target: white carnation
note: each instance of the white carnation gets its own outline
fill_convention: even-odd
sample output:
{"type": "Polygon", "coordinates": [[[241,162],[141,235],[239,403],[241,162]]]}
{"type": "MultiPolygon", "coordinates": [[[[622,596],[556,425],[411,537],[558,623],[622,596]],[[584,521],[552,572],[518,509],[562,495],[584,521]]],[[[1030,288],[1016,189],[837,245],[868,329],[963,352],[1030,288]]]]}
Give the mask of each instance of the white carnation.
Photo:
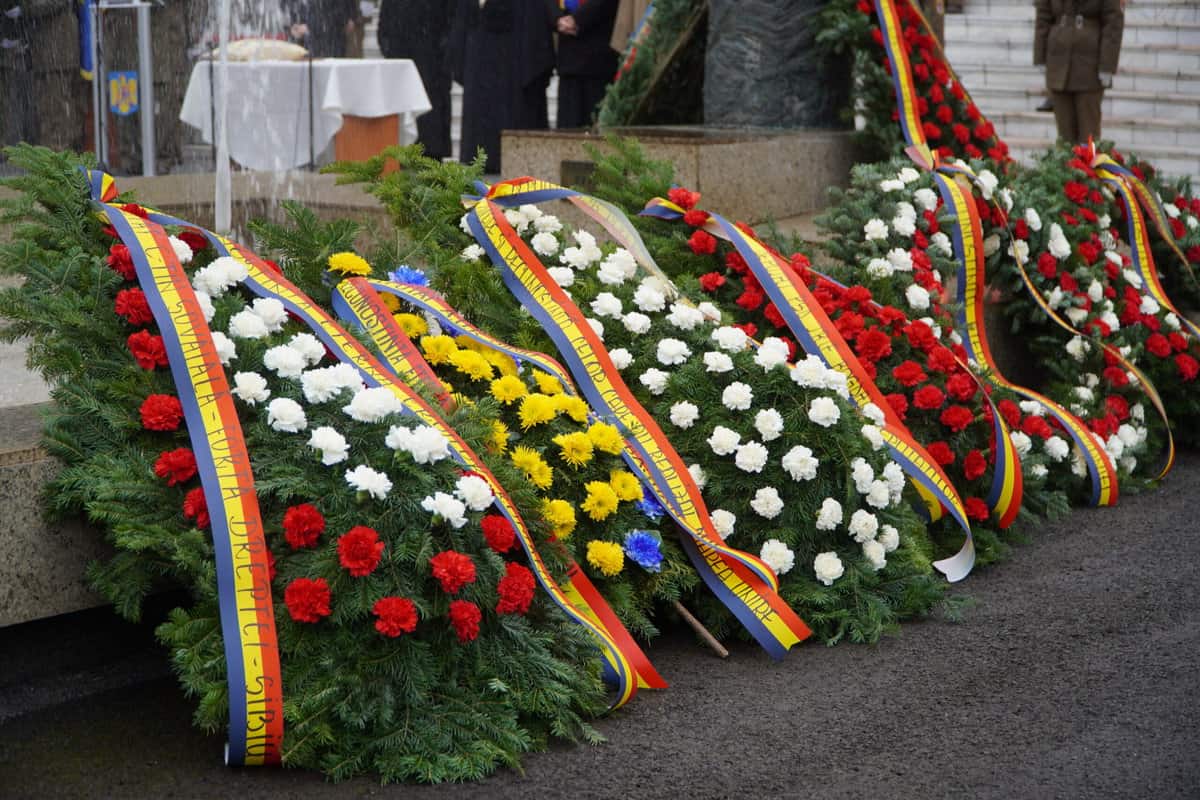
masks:
{"type": "Polygon", "coordinates": [[[872,258],[868,263],[866,267],[866,271],[869,277],[880,279],[886,279],[891,277],[895,269],[888,260],[879,258],[872,258]]]}
{"type": "Polygon", "coordinates": [[[677,302],[671,305],[671,312],[667,318],[672,325],[684,331],[691,331],[705,322],[705,315],[696,307],[677,302]]]}
{"type": "Polygon", "coordinates": [[[1091,348],[1090,344],[1086,340],[1079,336],[1075,336],[1067,343],[1066,348],[1067,352],[1077,361],[1082,361],[1091,348]]]}
{"type": "Polygon", "coordinates": [[[883,480],[876,480],[871,483],[869,490],[866,494],[865,500],[871,507],[882,509],[887,507],[892,500],[890,487],[887,481],[883,480]]]}
{"type": "Polygon", "coordinates": [[[1152,297],[1148,295],[1144,295],[1139,306],[1140,313],[1147,315],[1157,315],[1161,309],[1157,301],[1152,297]]]}
{"type": "Polygon", "coordinates": [[[731,371],[733,367],[732,359],[726,354],[718,351],[709,351],[704,354],[703,361],[706,367],[706,371],[712,373],[722,373],[731,371]]]}
{"type": "Polygon", "coordinates": [[[920,174],[913,167],[904,167],[899,171],[898,176],[900,180],[907,184],[917,181],[920,178],[920,174]]]}
{"type": "Polygon", "coordinates": [[[663,292],[644,281],[634,293],[633,300],[636,306],[644,312],[662,312],[666,306],[666,297],[663,292]]]}
{"type": "Polygon", "coordinates": [[[768,371],[776,366],[787,363],[789,348],[785,341],[776,337],[768,337],[762,343],[755,353],[754,361],[765,370],[768,371]]]}
{"type": "Polygon", "coordinates": [[[385,473],[373,469],[365,465],[360,465],[351,470],[346,471],[345,478],[348,484],[358,492],[366,492],[379,501],[385,499],[392,488],[392,483],[385,473]]]}
{"type": "Polygon", "coordinates": [[[883,478],[888,484],[891,499],[893,503],[898,502],[905,486],[905,479],[903,470],[897,462],[893,461],[889,461],[882,470],[882,474],[883,478]]]}
{"type": "Polygon", "coordinates": [[[943,255],[949,257],[953,255],[952,240],[944,233],[939,231],[929,236],[930,244],[930,249],[939,252],[943,255]]]}
{"type": "Polygon", "coordinates": [[[281,378],[290,379],[299,378],[306,365],[304,357],[297,351],[286,345],[280,345],[268,349],[263,356],[263,363],[264,367],[273,371],[281,378]]]}
{"type": "Polygon", "coordinates": [[[588,317],[585,320],[599,339],[602,341],[604,340],[604,328],[603,323],[596,319],[588,317]]]}
{"type": "Polygon", "coordinates": [[[384,442],[391,449],[409,453],[417,464],[431,464],[450,457],[449,441],[440,431],[430,426],[423,425],[412,429],[401,426],[391,426],[384,442]]]}
{"type": "Polygon", "coordinates": [[[343,407],[343,412],[357,421],[370,423],[379,422],[391,414],[400,412],[403,407],[400,401],[391,390],[385,387],[376,387],[359,390],[354,396],[349,404],[343,407]]]}
{"type": "Polygon", "coordinates": [[[711,338],[717,345],[721,349],[728,352],[738,352],[746,348],[749,342],[749,337],[742,329],[731,326],[722,326],[712,332],[711,338]]]}
{"type": "Polygon", "coordinates": [[[294,433],[304,430],[307,425],[304,409],[299,403],[287,398],[274,398],[268,405],[268,423],[273,430],[294,433]]]}
{"type": "Polygon", "coordinates": [[[923,211],[932,211],[936,210],[938,203],[938,197],[936,192],[929,188],[919,188],[913,194],[913,198],[917,205],[919,205],[923,211]]]}
{"type": "Polygon", "coordinates": [[[736,432],[724,426],[717,426],[714,428],[712,433],[707,440],[707,443],[716,455],[723,456],[733,453],[736,449],[740,441],[740,435],[736,432]]]}
{"type": "Polygon", "coordinates": [[[915,218],[898,216],[892,219],[891,224],[896,233],[902,236],[912,236],[916,230],[915,218]]]}
{"type": "Polygon", "coordinates": [[[868,541],[874,538],[878,530],[878,520],[875,515],[867,511],[859,509],[852,514],[848,527],[848,531],[855,541],[860,543],[868,541]]]}
{"type": "Polygon", "coordinates": [[[796,362],[790,373],[791,379],[801,387],[812,388],[825,388],[827,368],[823,361],[818,357],[810,354],[803,359],[796,362]]]}
{"type": "Polygon", "coordinates": [[[268,297],[255,299],[252,304],[253,311],[261,318],[271,333],[280,332],[288,318],[287,312],[283,303],[277,299],[268,297]]]}
{"type": "Polygon", "coordinates": [[[841,504],[832,498],[827,497],[823,502],[817,514],[816,521],[816,528],[819,530],[835,530],[843,519],[843,512],[841,504]]]}
{"type": "Polygon", "coordinates": [[[874,470],[866,460],[861,457],[856,457],[851,462],[851,477],[854,482],[856,490],[861,494],[865,494],[870,491],[871,485],[874,480],[874,470]]]}
{"type": "Polygon", "coordinates": [[[198,304],[206,323],[210,323],[215,315],[215,307],[210,296],[205,292],[196,290],[195,295],[198,304]]]}
{"type": "Polygon", "coordinates": [[[682,429],[690,428],[698,418],[699,414],[698,406],[693,403],[686,401],[682,401],[673,404],[670,410],[670,421],[676,426],[682,429]]]}
{"type": "Polygon", "coordinates": [[[893,191],[899,191],[905,188],[904,182],[898,179],[887,179],[882,181],[878,184],[879,190],[885,193],[893,191]]]}
{"type": "Polygon", "coordinates": [[[212,331],[211,334],[215,349],[222,365],[226,366],[237,357],[236,346],[234,342],[223,333],[219,331],[212,331]]]}
{"type": "Polygon", "coordinates": [[[777,439],[782,433],[784,429],[784,421],[781,414],[774,408],[760,410],[756,415],[754,424],[763,440],[768,442],[777,439]]]}
{"type": "Polygon", "coordinates": [[[253,339],[260,339],[265,338],[269,335],[269,331],[264,321],[249,308],[245,308],[231,317],[228,330],[229,335],[234,338],[253,339]]]}
{"type": "Polygon", "coordinates": [[[703,469],[699,464],[692,464],[688,466],[689,475],[701,491],[705,488],[708,479],[707,475],[703,469]]]}
{"type": "Polygon", "coordinates": [[[913,267],[913,261],[910,253],[902,248],[893,248],[888,252],[886,257],[890,265],[896,270],[906,272],[911,272],[913,267]]]}
{"type": "Polygon", "coordinates": [[[999,183],[998,179],[990,170],[984,169],[977,174],[978,182],[981,188],[983,198],[990,201],[999,183]]]}
{"type": "Polygon", "coordinates": [[[734,531],[736,523],[736,516],[733,514],[723,509],[716,509],[710,512],[710,515],[714,528],[722,540],[727,539],[734,531]]]}
{"type": "Polygon", "coordinates": [[[495,499],[493,492],[487,481],[476,475],[467,475],[460,478],[456,483],[455,496],[462,500],[472,511],[483,511],[492,505],[495,499]]]}
{"type": "Polygon", "coordinates": [[[725,388],[722,394],[722,404],[727,408],[731,410],[746,410],[750,408],[753,400],[753,393],[750,386],[741,382],[735,381],[725,388]]]}
{"type": "Polygon", "coordinates": [[[1023,458],[1029,453],[1032,447],[1032,441],[1028,435],[1020,431],[1014,431],[1010,433],[1010,438],[1019,457],[1023,458]]]}
{"type": "Polygon", "coordinates": [[[1071,254],[1071,247],[1065,236],[1061,227],[1058,223],[1052,223],[1050,233],[1049,240],[1047,246],[1049,251],[1056,259],[1061,260],[1068,258],[1071,254]]]}
{"type": "Polygon", "coordinates": [[[1037,211],[1033,208],[1026,208],[1024,214],[1025,221],[1030,230],[1036,232],[1040,231],[1042,227],[1042,221],[1037,211]]]}
{"type": "Polygon", "coordinates": [[[886,548],[879,542],[874,540],[870,540],[862,543],[862,551],[864,556],[871,565],[874,571],[878,571],[886,566],[886,548]]]}
{"type": "Polygon", "coordinates": [[[309,333],[299,333],[292,337],[287,345],[302,355],[309,366],[314,366],[322,360],[326,353],[325,346],[313,335],[309,333]]]}
{"type": "Polygon", "coordinates": [[[785,471],[797,482],[811,480],[816,477],[817,469],[819,465],[818,459],[814,457],[811,449],[802,445],[796,445],[784,455],[781,463],[785,471]]]}
{"type": "Polygon", "coordinates": [[[840,410],[834,399],[827,397],[816,397],[809,403],[808,416],[811,421],[823,427],[830,427],[838,422],[840,418],[840,410]]]}
{"type": "Polygon", "coordinates": [[[436,492],[435,494],[424,498],[421,503],[422,508],[436,517],[445,521],[455,529],[461,528],[467,524],[466,506],[462,501],[444,492],[436,492]]]}
{"type": "Polygon", "coordinates": [[[175,236],[169,236],[168,240],[176,257],[181,264],[185,265],[191,262],[194,256],[192,249],[187,243],[175,236]]]}
{"type": "Polygon", "coordinates": [[[478,261],[484,254],[484,249],[479,245],[474,243],[469,245],[461,251],[460,256],[463,260],[470,261],[478,261]]]}
{"type": "Polygon", "coordinates": [[[265,401],[270,397],[271,393],[266,380],[259,374],[255,372],[239,372],[234,375],[234,386],[232,393],[247,404],[252,406],[265,401]]]}
{"type": "Polygon", "coordinates": [[[767,462],[769,455],[767,448],[759,442],[751,441],[744,444],[739,445],[736,451],[735,464],[739,469],[745,472],[760,473],[767,462]]]}
{"type": "Polygon", "coordinates": [[[656,356],[660,363],[667,366],[673,366],[685,363],[692,353],[684,341],[672,338],[665,338],[660,340],[657,347],[656,356]]]}
{"type": "Polygon", "coordinates": [[[347,459],[350,447],[344,436],[330,426],[322,426],[313,430],[308,441],[308,446],[320,452],[323,464],[327,466],[339,463],[347,459]]]}
{"type": "Polygon", "coordinates": [[[829,551],[818,554],[814,559],[813,568],[816,579],[826,586],[830,585],[844,574],[844,567],[836,552],[829,551]]]}
{"type": "Polygon", "coordinates": [[[336,372],[329,368],[322,369],[311,369],[302,373],[300,377],[301,385],[306,401],[310,403],[322,403],[334,399],[344,388],[336,372]]]}
{"type": "Polygon", "coordinates": [[[531,238],[531,244],[536,253],[542,256],[552,256],[558,253],[559,246],[559,242],[556,236],[551,233],[545,232],[538,232],[531,238]]]}
{"type": "Polygon", "coordinates": [[[651,327],[651,318],[644,314],[639,312],[630,312],[622,318],[623,325],[629,332],[638,335],[647,333],[651,327]]]}
{"type": "Polygon", "coordinates": [[[546,270],[550,276],[558,286],[565,289],[573,285],[575,278],[575,271],[567,267],[559,267],[550,267],[546,270]]]}
{"type": "Polygon", "coordinates": [[[884,548],[887,553],[893,552],[899,547],[899,532],[893,525],[882,525],[876,539],[884,548]]]}
{"type": "Polygon", "coordinates": [[[873,218],[864,225],[863,229],[866,240],[886,239],[888,235],[888,228],[886,223],[879,219],[873,218]]]}
{"type": "Polygon", "coordinates": [[[862,426],[861,431],[862,435],[871,445],[873,450],[878,451],[882,449],[885,445],[880,428],[875,425],[867,424],[862,426]]]}
{"type": "Polygon", "coordinates": [[[914,310],[921,311],[929,308],[930,304],[930,294],[926,289],[914,283],[909,285],[905,291],[905,296],[909,306],[914,310]]]}
{"type": "Polygon", "coordinates": [[[600,292],[591,303],[591,309],[594,314],[599,317],[606,317],[621,318],[623,311],[621,300],[609,292],[600,292]]]}
{"type": "Polygon", "coordinates": [[[722,315],[719,309],[711,302],[704,301],[697,305],[697,309],[704,317],[707,320],[715,322],[720,320],[722,315]]]}
{"type": "Polygon", "coordinates": [[[1000,245],[1000,239],[998,234],[991,234],[983,241],[983,251],[985,256],[990,256],[998,252],[1000,245]]]}
{"type": "Polygon", "coordinates": [[[794,552],[782,542],[776,539],[768,539],[762,546],[760,550],[760,559],[778,575],[786,574],[794,567],[795,557],[794,552]]]}
{"type": "Polygon", "coordinates": [[[562,224],[558,217],[548,214],[544,214],[533,221],[534,228],[540,233],[547,233],[551,234],[556,233],[562,230],[562,224]]]}
{"type": "Polygon", "coordinates": [[[872,421],[875,425],[882,426],[886,418],[884,412],[875,404],[872,402],[867,404],[861,409],[861,413],[868,419],[872,421]]]}
{"type": "Polygon", "coordinates": [[[629,366],[634,360],[632,355],[626,348],[617,348],[609,352],[609,356],[618,370],[622,370],[629,366]]]}
{"type": "Polygon", "coordinates": [[[661,395],[665,390],[669,376],[668,374],[655,368],[651,368],[642,373],[639,377],[640,383],[648,389],[653,396],[661,395]]]}

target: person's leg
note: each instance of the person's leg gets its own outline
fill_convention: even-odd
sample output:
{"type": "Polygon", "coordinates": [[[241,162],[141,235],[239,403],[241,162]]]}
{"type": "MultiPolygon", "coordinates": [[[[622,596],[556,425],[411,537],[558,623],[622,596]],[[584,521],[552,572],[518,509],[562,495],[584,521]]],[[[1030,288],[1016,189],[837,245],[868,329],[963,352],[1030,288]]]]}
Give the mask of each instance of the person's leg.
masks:
{"type": "Polygon", "coordinates": [[[1101,136],[1101,106],[1104,92],[1103,88],[1092,92],[1083,92],[1075,94],[1075,111],[1077,123],[1078,142],[1083,143],[1090,137],[1098,142],[1101,136]]]}
{"type": "Polygon", "coordinates": [[[607,77],[588,77],[583,80],[583,119],[581,125],[590,126],[605,95],[609,81],[607,77]]]}
{"type": "Polygon", "coordinates": [[[585,113],[582,94],[584,79],[572,76],[559,75],[558,100],[556,119],[556,128],[561,129],[569,129],[581,127],[586,124],[584,120],[585,113]]]}
{"type": "Polygon", "coordinates": [[[1077,132],[1078,134],[1074,93],[1051,91],[1050,95],[1055,117],[1058,138],[1071,143],[1078,143],[1077,132]]]}

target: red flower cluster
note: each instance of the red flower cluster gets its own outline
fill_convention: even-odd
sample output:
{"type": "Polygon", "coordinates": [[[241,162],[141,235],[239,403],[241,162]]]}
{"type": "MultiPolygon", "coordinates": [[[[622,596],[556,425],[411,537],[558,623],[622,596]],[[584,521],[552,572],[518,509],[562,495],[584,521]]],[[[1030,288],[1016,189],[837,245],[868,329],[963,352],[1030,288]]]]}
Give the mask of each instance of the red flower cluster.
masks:
{"type": "Polygon", "coordinates": [[[134,280],[136,277],[136,269],[133,263],[131,255],[127,246],[123,244],[115,244],[110,247],[110,252],[106,259],[107,265],[126,280],[134,280]]]}
{"type": "Polygon", "coordinates": [[[211,522],[203,489],[199,486],[189,491],[185,496],[182,508],[184,517],[194,521],[196,527],[201,530],[209,528],[211,522]]]}
{"type": "Polygon", "coordinates": [[[437,554],[430,559],[430,564],[433,576],[440,583],[442,590],[448,594],[455,594],[464,586],[475,581],[476,577],[476,568],[470,557],[452,550],[448,550],[437,554]]]}
{"type": "Polygon", "coordinates": [[[364,526],[354,526],[338,539],[337,548],[340,565],[354,577],[365,577],[375,570],[381,558],[385,546],[374,529],[364,526]]]}
{"type": "Polygon", "coordinates": [[[162,337],[150,333],[146,330],[141,330],[127,337],[127,345],[138,365],[144,369],[150,370],[168,365],[168,358],[162,337]]]}
{"type": "Polygon", "coordinates": [[[179,239],[189,246],[193,253],[197,253],[207,248],[209,243],[205,236],[197,230],[185,230],[178,234],[179,239]]]}
{"type": "Polygon", "coordinates": [[[496,608],[497,614],[526,614],[533,599],[536,582],[531,571],[525,567],[514,562],[508,562],[506,566],[506,573],[498,583],[497,590],[499,599],[496,608]]]}
{"type": "Polygon", "coordinates": [[[375,627],[378,632],[387,637],[395,638],[405,633],[411,633],[415,630],[418,620],[418,614],[414,604],[410,599],[394,596],[388,596],[376,601],[372,608],[372,613],[376,618],[375,627]]]}
{"type": "Polygon", "coordinates": [[[452,625],[460,642],[464,644],[471,642],[478,637],[482,615],[478,606],[471,602],[462,600],[454,600],[450,605],[448,614],[452,625]]]}
{"type": "Polygon", "coordinates": [[[516,543],[515,532],[510,522],[500,514],[489,514],[481,519],[481,526],[484,537],[490,548],[499,553],[505,553],[512,549],[516,543]]]}
{"type": "Polygon", "coordinates": [[[183,418],[183,411],[179,399],[172,395],[156,394],[147,397],[140,407],[140,414],[143,427],[148,430],[161,431],[172,431],[177,430],[183,418]]]}
{"type": "Polygon", "coordinates": [[[285,539],[292,549],[314,547],[326,526],[325,520],[321,513],[312,505],[305,503],[290,507],[286,510],[282,521],[285,539]]]}
{"type": "Polygon", "coordinates": [[[187,448],[178,448],[171,451],[163,451],[155,462],[154,469],[155,474],[158,478],[166,480],[169,487],[188,481],[197,474],[197,464],[193,452],[187,448]]]}
{"type": "Polygon", "coordinates": [[[308,623],[316,623],[331,614],[331,591],[324,578],[311,579],[307,578],[296,578],[285,587],[284,601],[291,618],[297,622],[308,623]]]}
{"type": "Polygon", "coordinates": [[[693,192],[681,187],[676,187],[668,190],[668,199],[686,211],[691,210],[698,204],[701,196],[699,192],[693,192]]]}
{"type": "Polygon", "coordinates": [[[153,321],[153,316],[144,293],[140,288],[121,289],[116,296],[114,306],[115,313],[124,318],[130,325],[143,325],[153,321]]]}

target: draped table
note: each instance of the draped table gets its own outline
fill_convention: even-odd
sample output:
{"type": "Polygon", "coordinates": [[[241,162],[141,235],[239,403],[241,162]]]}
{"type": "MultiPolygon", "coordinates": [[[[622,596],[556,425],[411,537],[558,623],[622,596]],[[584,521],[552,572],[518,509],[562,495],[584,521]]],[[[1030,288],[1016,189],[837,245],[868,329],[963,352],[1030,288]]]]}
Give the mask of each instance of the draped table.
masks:
{"type": "MultiPolygon", "coordinates": [[[[230,155],[237,163],[251,170],[280,171],[308,165],[311,151],[319,156],[336,140],[338,158],[362,158],[385,145],[410,142],[416,139],[416,118],[432,108],[414,62],[406,59],[315,59],[311,61],[245,61],[228,63],[230,91],[228,106],[230,155]],[[313,113],[311,119],[312,147],[310,152],[310,77],[313,113]]],[[[200,60],[192,70],[179,118],[200,131],[205,143],[213,142],[213,98],[211,80],[219,68],[210,75],[210,62],[200,60]]]]}

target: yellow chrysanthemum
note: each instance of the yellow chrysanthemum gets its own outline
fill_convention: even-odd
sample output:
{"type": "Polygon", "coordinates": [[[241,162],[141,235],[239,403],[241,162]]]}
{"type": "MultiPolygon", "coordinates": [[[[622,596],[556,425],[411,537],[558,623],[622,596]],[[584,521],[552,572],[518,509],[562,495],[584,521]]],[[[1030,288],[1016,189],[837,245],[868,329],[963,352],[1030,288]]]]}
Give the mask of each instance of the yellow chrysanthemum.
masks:
{"type": "Polygon", "coordinates": [[[604,575],[610,577],[616,576],[622,571],[624,564],[624,552],[618,543],[599,540],[588,541],[587,550],[587,557],[588,563],[604,575]]]}
{"type": "Polygon", "coordinates": [[[595,422],[587,429],[587,434],[596,449],[609,454],[620,454],[624,447],[624,441],[617,427],[611,424],[602,422],[595,422]]]}
{"type": "Polygon", "coordinates": [[[639,480],[630,472],[623,470],[613,470],[610,474],[610,485],[618,498],[622,501],[640,501],[643,497],[642,487],[639,480]]]}
{"type": "MultiPolygon", "coordinates": [[[[410,313],[397,313],[392,317],[410,339],[415,339],[420,336],[422,336],[428,332],[428,326],[425,320],[420,316],[410,313]]],[[[385,294],[383,297],[387,298],[393,296],[385,294]]]]}
{"type": "Polygon", "coordinates": [[[567,501],[559,499],[543,500],[541,508],[542,516],[551,527],[556,538],[564,539],[570,536],[576,526],[576,515],[574,507],[567,501]]]}
{"type": "Polygon", "coordinates": [[[493,349],[488,349],[482,353],[486,360],[494,366],[501,375],[516,376],[518,372],[516,363],[511,357],[504,353],[493,349]]]}
{"type": "Polygon", "coordinates": [[[609,483],[601,481],[590,481],[585,486],[587,495],[581,507],[592,520],[601,521],[612,515],[617,509],[619,501],[617,495],[609,483]]]}
{"type": "Polygon", "coordinates": [[[339,272],[345,275],[354,275],[359,276],[371,274],[371,266],[365,259],[352,252],[344,251],[332,255],[327,259],[327,264],[330,271],[339,272]]]}
{"type": "Polygon", "coordinates": [[[583,431],[557,435],[552,441],[560,447],[560,455],[563,460],[570,465],[577,468],[591,461],[593,457],[593,443],[583,431]]]}
{"type": "Polygon", "coordinates": [[[459,350],[451,337],[443,335],[436,336],[421,336],[420,345],[428,362],[433,365],[439,365],[449,363],[452,356],[459,350]]]}
{"type": "Polygon", "coordinates": [[[450,356],[450,363],[460,372],[475,380],[490,380],[494,373],[492,366],[478,353],[473,351],[460,349],[450,356]]]}
{"type": "Polygon", "coordinates": [[[527,475],[530,481],[538,488],[544,490],[549,489],[553,483],[553,470],[547,463],[541,462],[534,467],[527,475]]]}
{"type": "Polygon", "coordinates": [[[482,355],[491,349],[471,337],[464,334],[460,334],[453,338],[458,347],[478,353],[482,355]]]}
{"type": "Polygon", "coordinates": [[[523,430],[527,430],[537,425],[550,421],[556,416],[557,408],[553,398],[543,394],[528,394],[522,399],[519,414],[520,423],[523,430]]]}
{"type": "Polygon", "coordinates": [[[580,423],[586,422],[588,417],[589,409],[587,403],[578,397],[562,394],[554,397],[558,411],[565,414],[573,420],[580,423]]]}
{"type": "Polygon", "coordinates": [[[492,425],[492,433],[488,440],[488,446],[493,452],[500,453],[506,452],[508,445],[508,438],[509,432],[507,426],[502,422],[498,420],[493,420],[492,425]]]}
{"type": "Polygon", "coordinates": [[[396,296],[389,293],[381,293],[380,296],[383,303],[391,312],[398,312],[401,308],[401,302],[396,296]]]}
{"type": "Polygon", "coordinates": [[[508,405],[523,397],[528,393],[525,383],[515,376],[506,375],[492,381],[490,388],[491,395],[502,404],[508,405]]]}
{"type": "Polygon", "coordinates": [[[563,390],[562,384],[554,377],[548,373],[540,371],[534,371],[534,377],[540,392],[549,395],[561,394],[563,390]]]}

